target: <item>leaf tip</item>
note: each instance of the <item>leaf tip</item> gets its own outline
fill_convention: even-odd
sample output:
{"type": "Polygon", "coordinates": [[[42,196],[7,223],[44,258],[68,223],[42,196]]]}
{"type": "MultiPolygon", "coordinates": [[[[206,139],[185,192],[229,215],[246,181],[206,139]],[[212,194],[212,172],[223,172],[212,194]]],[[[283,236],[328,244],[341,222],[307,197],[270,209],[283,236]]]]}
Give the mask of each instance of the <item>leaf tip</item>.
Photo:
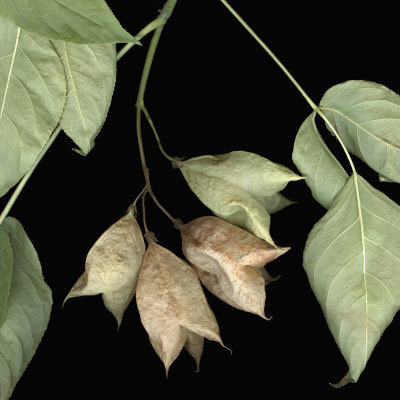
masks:
{"type": "Polygon", "coordinates": [[[291,247],[278,247],[277,250],[277,258],[285,253],[291,249],[291,247]]]}
{"type": "Polygon", "coordinates": [[[355,383],[356,381],[351,377],[349,373],[347,373],[339,382],[335,383],[329,383],[329,385],[336,389],[340,388],[348,384],[349,383],[355,383]]]}

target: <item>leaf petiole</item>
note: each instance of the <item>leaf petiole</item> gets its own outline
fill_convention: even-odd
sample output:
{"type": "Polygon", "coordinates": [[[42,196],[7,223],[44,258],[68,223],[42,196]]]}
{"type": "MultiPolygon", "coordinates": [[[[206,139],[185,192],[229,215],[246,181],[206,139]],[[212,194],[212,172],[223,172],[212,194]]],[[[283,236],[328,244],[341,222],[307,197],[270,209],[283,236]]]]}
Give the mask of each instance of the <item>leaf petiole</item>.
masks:
{"type": "Polygon", "coordinates": [[[307,94],[305,91],[295,79],[292,75],[276,56],[272,51],[243,19],[229,4],[226,0],[221,0],[222,3],[250,34],[259,44],[267,53],[280,68],[294,85],[302,95],[309,104],[314,111],[323,119],[332,131],[338,140],[350,164],[353,174],[357,175],[355,167],[350,155],[338,133],[336,129],[332,125],[326,116],[307,94]]]}

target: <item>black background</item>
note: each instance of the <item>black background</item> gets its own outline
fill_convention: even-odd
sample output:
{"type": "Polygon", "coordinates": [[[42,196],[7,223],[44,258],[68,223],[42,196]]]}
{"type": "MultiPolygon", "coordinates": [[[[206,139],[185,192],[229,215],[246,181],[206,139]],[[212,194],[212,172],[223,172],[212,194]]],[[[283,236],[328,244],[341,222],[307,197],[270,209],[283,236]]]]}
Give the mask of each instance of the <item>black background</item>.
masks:
{"type": "MultiPolygon", "coordinates": [[[[121,399],[155,395],[159,389],[163,396],[190,397],[194,395],[230,397],[242,389],[250,396],[269,396],[271,391],[285,392],[294,389],[297,394],[335,395],[368,393],[375,388],[396,388],[399,371],[394,367],[400,355],[400,323],[397,316],[383,335],[358,383],[336,391],[327,384],[338,381],[347,371],[347,367],[328,329],[319,306],[310,289],[302,265],[302,253],[308,233],[325,210],[313,200],[304,182],[290,183],[283,193],[299,203],[273,215],[271,230],[273,238],[280,245],[291,246],[292,250],[267,266],[272,275],[281,274],[281,279],[267,286],[266,314],[274,316],[270,322],[230,307],[207,292],[207,297],[219,323],[222,338],[233,354],[212,342],[206,342],[199,374],[194,373],[195,363],[184,351],[174,363],[166,380],[162,363],[152,348],[140,320],[134,300],[127,310],[119,333],[114,318],[104,307],[100,296],[71,299],[62,309],[61,302],[83,270],[87,252],[102,232],[122,215],[144,185],[136,141],[134,107],[142,68],[150,37],[145,37],[142,47],[135,47],[119,62],[115,92],[107,120],[91,153],[84,158],[72,151],[73,143],[65,136],[58,138],[24,189],[10,214],[21,221],[38,252],[46,281],[53,290],[54,304],[50,324],[38,351],[15,390],[13,398],[121,399]]],[[[254,152],[298,171],[291,160],[292,145],[298,128],[311,111],[307,103],[269,57],[217,0],[179,1],[161,39],[149,80],[145,101],[168,153],[187,158],[204,154],[218,154],[240,149],[254,152]]],[[[376,8],[351,9],[331,3],[303,6],[280,2],[231,0],[231,3],[272,49],[316,103],[329,87],[349,79],[364,79],[379,82],[400,93],[398,45],[398,24],[394,11],[380,3],[376,8]]],[[[154,190],[160,201],[171,213],[185,222],[210,213],[188,188],[182,176],[160,154],[150,130],[144,121],[144,142],[154,190]]],[[[124,27],[133,35],[155,17],[163,1],[140,0],[133,2],[113,2],[110,6],[124,27]]],[[[179,233],[151,201],[147,200],[147,223],[162,245],[181,255],[179,233]]],[[[400,203],[398,185],[379,183],[375,174],[356,160],[356,166],[370,182],[400,203]]],[[[346,168],[348,164],[334,140],[325,132],[327,142],[346,168]]]]}

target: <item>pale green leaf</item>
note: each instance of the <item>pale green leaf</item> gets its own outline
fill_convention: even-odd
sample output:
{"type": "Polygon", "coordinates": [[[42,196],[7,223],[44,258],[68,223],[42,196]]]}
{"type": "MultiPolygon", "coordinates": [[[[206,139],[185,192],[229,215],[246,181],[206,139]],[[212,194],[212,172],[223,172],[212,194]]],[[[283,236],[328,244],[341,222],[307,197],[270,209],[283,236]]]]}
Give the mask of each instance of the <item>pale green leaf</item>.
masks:
{"type": "Polygon", "coordinates": [[[216,156],[208,155],[197,157],[177,163],[191,189],[206,206],[212,210],[214,214],[234,224],[244,228],[261,238],[274,245],[269,231],[270,223],[270,215],[266,209],[276,211],[286,205],[284,199],[270,198],[284,189],[288,182],[303,179],[283,165],[274,163],[256,154],[243,151],[233,151],[233,152],[216,156]]]}
{"type": "Polygon", "coordinates": [[[10,240],[14,256],[14,264],[6,318],[4,323],[0,330],[0,400],[8,400],[15,386],[32,358],[48,325],[52,302],[51,291],[43,279],[40,262],[33,246],[20,223],[12,218],[7,218],[2,225],[10,240]]]}
{"type": "Polygon", "coordinates": [[[321,137],[315,122],[315,113],[312,113],[303,123],[298,132],[295,140],[292,157],[295,164],[301,173],[305,177],[307,185],[310,187],[314,199],[326,208],[329,208],[334,198],[340,191],[348,179],[348,175],[340,164],[330,151],[321,137]]]}
{"type": "Polygon", "coordinates": [[[65,103],[66,93],[66,82],[63,66],[54,48],[49,40],[33,35],[22,30],[11,23],[0,17],[0,196],[5,194],[23,176],[33,163],[58,123],[65,103]]]}
{"type": "Polygon", "coordinates": [[[350,177],[324,217],[314,226],[307,240],[304,255],[304,266],[311,286],[322,308],[331,331],[349,367],[349,373],[338,383],[338,387],[350,381],[357,381],[374,349],[385,329],[391,322],[400,305],[400,207],[358,175],[350,177]]]}
{"type": "Polygon", "coordinates": [[[27,31],[49,39],[60,40],[69,42],[89,44],[98,43],[122,43],[127,42],[138,43],[137,39],[128,33],[120,24],[104,0],[0,0],[0,14],[12,21],[18,26],[27,31]]]}
{"type": "Polygon", "coordinates": [[[97,44],[87,45],[54,41],[53,43],[63,63],[67,78],[67,101],[60,121],[60,125],[66,133],[79,147],[85,156],[94,146],[94,140],[101,128],[106,118],[114,88],[116,73],[116,53],[115,44],[97,44]]]}
{"type": "Polygon", "coordinates": [[[13,257],[11,245],[10,241],[7,235],[3,229],[0,225],[0,329],[3,324],[6,316],[7,306],[12,274],[13,264],[13,257]]]}
{"type": "Polygon", "coordinates": [[[352,80],[335,86],[327,91],[321,100],[320,107],[340,136],[347,149],[365,162],[379,174],[393,181],[400,182],[400,96],[384,86],[373,82],[352,80]]]}

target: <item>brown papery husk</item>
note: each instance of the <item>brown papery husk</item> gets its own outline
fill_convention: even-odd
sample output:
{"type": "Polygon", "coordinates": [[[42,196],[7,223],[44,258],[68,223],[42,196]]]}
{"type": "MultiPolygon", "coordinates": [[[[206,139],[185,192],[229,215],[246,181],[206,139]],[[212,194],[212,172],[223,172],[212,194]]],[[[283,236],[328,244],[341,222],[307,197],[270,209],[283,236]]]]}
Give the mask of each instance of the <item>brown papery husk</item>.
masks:
{"type": "Polygon", "coordinates": [[[185,256],[195,269],[204,286],[223,301],[236,308],[256,314],[266,319],[264,312],[266,295],[265,294],[265,285],[274,280],[263,267],[267,263],[272,261],[287,251],[288,247],[282,248],[274,246],[241,228],[227,222],[220,218],[212,216],[198,218],[182,226],[181,230],[182,238],[182,248],[185,256]]]}
{"type": "Polygon", "coordinates": [[[63,303],[70,298],[87,295],[95,295],[102,293],[104,303],[106,307],[117,319],[118,327],[120,326],[124,313],[135,293],[136,286],[145,251],[145,246],[143,236],[135,217],[129,212],[106,230],[98,239],[90,250],[86,258],[85,271],[74,285],[66,297],[63,303]]]}
{"type": "Polygon", "coordinates": [[[203,348],[203,337],[217,342],[223,345],[220,337],[218,324],[213,313],[208,304],[195,271],[184,261],[165,248],[151,241],[145,254],[137,286],[136,299],[141,321],[149,336],[150,342],[164,364],[167,376],[170,367],[184,346],[196,361],[198,367],[203,348]]]}

